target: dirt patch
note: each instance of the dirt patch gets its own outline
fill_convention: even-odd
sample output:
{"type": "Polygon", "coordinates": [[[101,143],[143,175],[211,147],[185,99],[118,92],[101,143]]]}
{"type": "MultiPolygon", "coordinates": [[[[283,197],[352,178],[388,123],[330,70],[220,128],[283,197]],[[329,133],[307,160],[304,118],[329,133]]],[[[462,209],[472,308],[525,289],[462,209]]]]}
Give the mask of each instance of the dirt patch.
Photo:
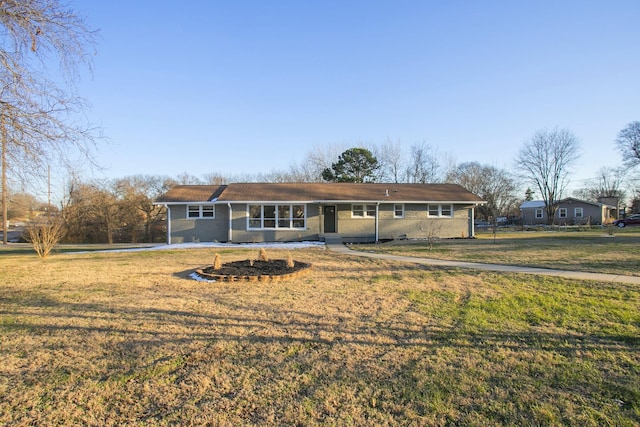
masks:
{"type": "Polygon", "coordinates": [[[219,269],[215,269],[211,266],[196,270],[196,274],[201,277],[210,280],[234,281],[237,280],[274,280],[291,278],[296,277],[310,268],[311,264],[295,261],[294,260],[293,267],[289,267],[286,260],[274,260],[264,261],[263,260],[246,260],[224,263],[219,269]]]}

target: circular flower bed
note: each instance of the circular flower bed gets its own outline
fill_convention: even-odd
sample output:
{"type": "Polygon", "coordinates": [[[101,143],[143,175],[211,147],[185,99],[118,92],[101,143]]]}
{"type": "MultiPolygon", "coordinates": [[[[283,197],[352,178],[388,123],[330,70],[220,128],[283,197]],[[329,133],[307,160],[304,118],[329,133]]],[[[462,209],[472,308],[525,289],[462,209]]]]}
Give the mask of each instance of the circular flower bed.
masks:
{"type": "Polygon", "coordinates": [[[289,266],[288,260],[247,260],[237,261],[226,263],[216,270],[213,266],[209,266],[196,270],[196,274],[200,277],[207,280],[226,281],[263,281],[289,279],[297,276],[305,272],[311,268],[311,264],[295,261],[293,261],[293,266],[289,266]]]}

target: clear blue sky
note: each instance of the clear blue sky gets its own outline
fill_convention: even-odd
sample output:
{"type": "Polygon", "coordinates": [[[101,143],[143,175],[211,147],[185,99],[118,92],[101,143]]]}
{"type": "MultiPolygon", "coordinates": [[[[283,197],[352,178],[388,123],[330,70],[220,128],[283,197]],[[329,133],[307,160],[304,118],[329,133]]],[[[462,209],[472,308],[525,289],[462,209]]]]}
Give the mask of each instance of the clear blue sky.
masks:
{"type": "Polygon", "coordinates": [[[613,142],[619,130],[640,116],[640,1],[210,1],[74,0],[70,7],[85,16],[89,25],[100,30],[102,40],[98,46],[93,78],[84,78],[80,90],[93,106],[89,116],[102,127],[111,144],[100,148],[98,155],[108,177],[148,174],[176,176],[184,171],[197,176],[215,172],[229,174],[265,172],[288,168],[292,162],[301,161],[310,148],[323,144],[381,143],[386,139],[399,140],[407,152],[412,144],[426,142],[459,162],[474,161],[511,169],[516,152],[537,129],[558,127],[570,129],[582,140],[584,151],[571,187],[579,187],[583,179],[592,178],[601,166],[618,166],[622,162],[613,142]]]}

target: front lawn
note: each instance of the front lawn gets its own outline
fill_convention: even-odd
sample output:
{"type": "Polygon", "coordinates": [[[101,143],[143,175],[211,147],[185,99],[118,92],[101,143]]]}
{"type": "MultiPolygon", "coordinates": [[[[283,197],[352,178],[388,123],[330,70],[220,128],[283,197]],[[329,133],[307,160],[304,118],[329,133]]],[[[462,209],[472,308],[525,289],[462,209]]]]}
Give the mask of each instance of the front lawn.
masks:
{"type": "MultiPolygon", "coordinates": [[[[310,272],[292,281],[205,283],[189,279],[191,271],[213,261],[215,251],[221,253],[224,262],[257,257],[257,250],[200,249],[119,253],[56,254],[44,262],[29,253],[0,256],[0,425],[360,425],[522,425],[631,426],[640,424],[640,290],[637,286],[486,272],[467,272],[340,255],[318,248],[292,251],[293,259],[314,264],[310,272]]],[[[287,251],[270,250],[270,258],[286,258],[287,251]]]]}

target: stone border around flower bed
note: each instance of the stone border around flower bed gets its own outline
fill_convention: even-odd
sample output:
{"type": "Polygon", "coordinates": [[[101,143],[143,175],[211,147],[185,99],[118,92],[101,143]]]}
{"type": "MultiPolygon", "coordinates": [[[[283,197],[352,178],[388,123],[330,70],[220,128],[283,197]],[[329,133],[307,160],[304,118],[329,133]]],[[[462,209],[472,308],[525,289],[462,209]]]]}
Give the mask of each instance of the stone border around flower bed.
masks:
{"type": "Polygon", "coordinates": [[[195,274],[204,279],[214,281],[234,282],[237,281],[248,281],[253,282],[262,281],[260,282],[287,280],[297,277],[307,272],[312,268],[312,264],[306,264],[305,267],[297,271],[291,273],[264,275],[221,275],[206,273],[203,270],[212,266],[207,266],[195,270],[195,274]]]}

